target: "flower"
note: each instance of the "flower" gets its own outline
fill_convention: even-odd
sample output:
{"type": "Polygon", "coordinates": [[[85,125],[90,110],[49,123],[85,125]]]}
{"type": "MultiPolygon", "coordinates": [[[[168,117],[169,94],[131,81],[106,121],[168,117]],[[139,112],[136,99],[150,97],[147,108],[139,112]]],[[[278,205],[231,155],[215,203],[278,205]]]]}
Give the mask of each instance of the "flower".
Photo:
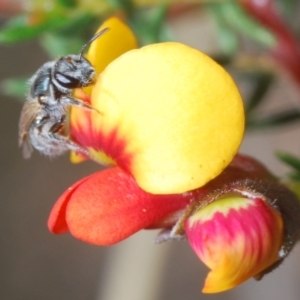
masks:
{"type": "MultiPolygon", "coordinates": [[[[230,288],[253,276],[261,276],[278,264],[291,249],[300,234],[297,222],[300,210],[297,200],[294,195],[275,183],[275,179],[261,164],[250,158],[238,155],[234,158],[242,138],[244,127],[244,111],[239,92],[229,75],[217,64],[199,51],[178,43],[162,43],[135,49],[136,41],[129,28],[117,19],[110,19],[100,28],[109,27],[109,31],[101,38],[94,42],[87,56],[100,74],[94,87],[85,91],[75,91],[76,95],[90,102],[98,111],[88,111],[73,107],[70,120],[71,136],[77,143],[86,148],[95,161],[116,166],[90,175],[74,184],[57,201],[49,217],[48,226],[53,233],[69,232],[74,236],[86,242],[99,245],[111,245],[121,241],[140,230],[160,228],[164,230],[157,238],[158,242],[185,236],[198,255],[212,270],[206,283],[205,292],[216,292],[230,288]],[[125,46],[114,48],[112,43],[117,36],[120,44],[125,40],[125,46]],[[245,219],[249,220],[249,228],[239,225],[239,231],[234,227],[245,219]],[[235,244],[236,258],[231,256],[230,242],[235,244]],[[286,208],[282,203],[285,195],[289,202],[286,208]],[[203,238],[207,228],[210,233],[209,238],[203,238]],[[269,191],[281,192],[280,196],[273,194],[269,191]],[[245,244],[246,239],[251,241],[250,247],[245,244]],[[234,270],[242,270],[234,276],[234,270]],[[107,57],[105,53],[113,48],[107,57]],[[228,232],[233,234],[227,238],[228,232]],[[253,249],[253,255],[248,252],[253,249]]],[[[73,160],[82,159],[73,154],[73,160]]]]}
{"type": "Polygon", "coordinates": [[[128,173],[117,167],[98,172],[83,179],[76,183],[65,192],[58,200],[52,211],[48,222],[50,230],[54,233],[62,233],[69,231],[76,237],[86,242],[99,245],[109,245],[114,244],[126,238],[144,228],[148,227],[172,212],[185,208],[192,197],[187,197],[183,194],[171,195],[154,195],[146,192],[139,188],[134,179],[128,173]]]}
{"type": "Polygon", "coordinates": [[[56,234],[69,232],[77,238],[89,243],[105,246],[114,244],[123,240],[142,229],[160,229],[164,230],[157,236],[157,242],[186,236],[189,243],[199,257],[211,270],[207,278],[203,292],[214,293],[229,289],[252,277],[258,279],[278,266],[292,249],[300,236],[300,205],[296,196],[285,187],[277,183],[270,173],[259,163],[249,157],[238,155],[222,173],[203,187],[182,194],[159,195],[150,194],[139,187],[132,176],[118,167],[109,168],[80,180],[67,190],[59,199],[52,210],[48,223],[49,229],[56,234]]]}
{"type": "MultiPolygon", "coordinates": [[[[136,38],[132,32],[120,19],[113,17],[104,22],[97,32],[98,32],[105,28],[110,28],[109,33],[105,34],[99,39],[92,43],[86,56],[86,57],[94,66],[97,74],[100,74],[106,67],[109,63],[127,51],[137,48],[138,44],[136,38]]],[[[70,114],[71,134],[74,132],[83,131],[80,136],[81,140],[90,138],[89,137],[88,133],[95,131],[92,128],[88,131],[91,126],[93,126],[93,117],[90,113],[79,108],[73,107],[70,114]]],[[[75,97],[80,98],[87,102],[91,101],[90,97],[92,91],[92,87],[88,87],[83,90],[78,88],[75,92],[75,97]]],[[[86,158],[81,155],[72,151],[71,156],[71,160],[75,163],[80,162],[86,158]]],[[[104,164],[108,164],[108,161],[102,161],[99,157],[98,160],[104,164]]],[[[90,143],[86,140],[82,141],[84,145],[90,143]]]]}
{"type": "Polygon", "coordinates": [[[211,204],[193,214],[186,222],[185,231],[192,247],[199,257],[211,270],[207,277],[203,292],[208,293],[220,292],[231,288],[254,276],[271,265],[279,259],[279,251],[282,244],[283,232],[283,224],[282,219],[278,212],[268,206],[264,200],[260,198],[255,198],[251,199],[237,195],[230,195],[219,199],[211,204]]]}
{"type": "Polygon", "coordinates": [[[74,236],[86,242],[99,245],[110,245],[119,242],[140,230],[146,228],[172,228],[178,221],[178,217],[193,203],[197,203],[210,192],[237,180],[248,179],[272,178],[269,172],[256,161],[245,156],[238,155],[220,175],[202,188],[179,194],[161,195],[155,195],[142,190],[137,184],[132,176],[118,167],[110,168],[93,174],[82,179],[66,190],[56,203],[49,217],[48,225],[51,232],[58,234],[70,231],[74,236]]]}
{"type": "MultiPolygon", "coordinates": [[[[101,113],[85,111],[81,109],[72,109],[71,120],[71,136],[79,144],[87,149],[95,161],[106,164],[115,164],[134,176],[139,186],[147,192],[158,194],[182,193],[202,186],[222,172],[236,154],[242,139],[244,130],[244,111],[242,99],[234,82],[224,69],[207,56],[197,50],[182,44],[170,42],[151,45],[126,52],[109,63],[99,76],[91,94],[91,104],[101,113]]],[[[104,69],[96,67],[102,60],[102,54],[108,53],[131,33],[123,23],[108,20],[100,29],[110,27],[109,31],[102,37],[96,40],[87,55],[98,71],[104,69]],[[121,37],[113,43],[113,35],[121,37]],[[111,35],[109,44],[103,41],[111,35]],[[92,49],[101,49],[101,54],[98,58],[98,50],[92,49]],[[120,29],[126,33],[117,34],[120,29]]],[[[133,42],[123,51],[136,47],[133,42]]]]}
{"type": "Polygon", "coordinates": [[[202,291],[206,293],[212,293],[224,291],[236,286],[253,276],[258,281],[266,274],[278,267],[290,252],[300,237],[300,226],[299,222],[300,210],[300,205],[298,197],[284,186],[274,180],[254,179],[248,179],[235,182],[209,194],[193,207],[191,214],[185,219],[185,232],[193,249],[199,257],[211,270],[206,279],[205,285],[202,291]]]}

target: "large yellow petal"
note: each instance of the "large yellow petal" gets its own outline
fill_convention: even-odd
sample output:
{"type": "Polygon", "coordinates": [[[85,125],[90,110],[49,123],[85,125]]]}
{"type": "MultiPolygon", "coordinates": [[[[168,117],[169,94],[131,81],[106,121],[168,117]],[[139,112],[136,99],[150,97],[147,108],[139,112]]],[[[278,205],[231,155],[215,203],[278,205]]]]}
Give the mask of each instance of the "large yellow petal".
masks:
{"type": "Polygon", "coordinates": [[[244,112],[242,100],[237,88],[232,79],[224,69],[203,53],[179,43],[170,42],[150,45],[137,50],[130,51],[113,61],[104,71],[98,79],[92,94],[92,104],[102,112],[103,116],[95,116],[93,123],[97,125],[104,141],[115,139],[114,143],[119,145],[119,149],[113,149],[113,153],[108,153],[121,167],[127,158],[126,166],[141,187],[148,192],[164,194],[171,193],[178,193],[194,189],[203,185],[218,175],[230,162],[236,153],[242,140],[244,129],[244,112]]]}

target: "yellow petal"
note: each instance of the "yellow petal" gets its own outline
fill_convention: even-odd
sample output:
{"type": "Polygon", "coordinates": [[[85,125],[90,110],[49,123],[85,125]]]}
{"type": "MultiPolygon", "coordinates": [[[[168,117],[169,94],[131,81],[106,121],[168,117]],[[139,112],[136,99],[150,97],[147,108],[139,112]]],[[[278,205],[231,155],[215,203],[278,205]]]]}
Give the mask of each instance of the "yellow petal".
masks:
{"type": "Polygon", "coordinates": [[[109,31],[104,34],[94,42],[91,45],[89,49],[86,57],[92,64],[96,69],[97,74],[100,74],[108,64],[121,55],[129,50],[137,48],[138,44],[136,39],[133,33],[129,27],[117,17],[113,17],[104,22],[98,30],[97,33],[105,28],[109,28],[109,31]]]}
{"type": "MultiPolygon", "coordinates": [[[[90,47],[86,56],[86,57],[96,69],[96,73],[100,74],[109,63],[127,51],[137,48],[137,41],[131,29],[117,17],[113,17],[104,22],[97,31],[98,32],[105,28],[109,28],[109,31],[105,33],[93,42],[90,47]]],[[[86,121],[85,113],[82,108],[72,107],[70,115],[70,120],[71,126],[74,126],[78,128],[84,128],[86,121]]],[[[92,86],[84,88],[84,94],[82,89],[77,89],[74,96],[84,100],[85,96],[91,94],[92,86]]],[[[70,158],[73,163],[78,163],[86,159],[81,155],[71,151],[71,156],[70,158]]]]}
{"type": "MultiPolygon", "coordinates": [[[[111,63],[100,76],[92,94],[92,104],[104,114],[100,117],[95,116],[93,123],[98,123],[98,128],[104,137],[108,137],[113,134],[116,138],[124,142],[124,147],[118,157],[125,156],[130,159],[129,170],[143,189],[149,192],[162,194],[179,193],[202,186],[215,177],[228,165],[237,151],[242,140],[244,129],[244,112],[242,100],[237,88],[232,79],[225,70],[206,55],[192,48],[179,43],[162,43],[147,46],[140,49],[128,52],[111,63]]],[[[122,162],[116,162],[122,166],[122,162]]]]}

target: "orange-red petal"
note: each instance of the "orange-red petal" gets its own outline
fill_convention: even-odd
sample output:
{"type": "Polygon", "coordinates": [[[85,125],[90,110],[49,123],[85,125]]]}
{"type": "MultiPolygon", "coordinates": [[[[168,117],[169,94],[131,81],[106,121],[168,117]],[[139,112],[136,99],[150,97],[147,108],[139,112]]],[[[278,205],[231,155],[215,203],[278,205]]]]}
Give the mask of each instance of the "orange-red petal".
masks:
{"type": "Polygon", "coordinates": [[[62,233],[68,230],[77,238],[90,243],[100,245],[108,245],[116,243],[128,237],[138,231],[149,226],[167,215],[183,208],[194,198],[195,194],[191,193],[188,195],[183,194],[175,195],[155,195],[147,193],[138,187],[134,179],[120,168],[112,168],[96,173],[78,182],[66,191],[57,202],[50,215],[48,225],[50,230],[54,233],[62,233]]]}

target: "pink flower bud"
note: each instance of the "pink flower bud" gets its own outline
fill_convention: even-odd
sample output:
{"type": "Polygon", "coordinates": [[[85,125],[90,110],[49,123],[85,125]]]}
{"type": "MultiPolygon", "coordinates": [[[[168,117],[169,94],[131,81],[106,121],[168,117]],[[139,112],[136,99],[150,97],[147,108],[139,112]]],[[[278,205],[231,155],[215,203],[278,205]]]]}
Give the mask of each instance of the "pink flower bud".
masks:
{"type": "Polygon", "coordinates": [[[299,236],[299,226],[295,226],[296,217],[299,216],[299,204],[295,196],[284,187],[276,183],[253,181],[246,180],[232,185],[226,190],[216,195],[209,195],[206,200],[209,204],[203,208],[195,208],[193,213],[185,222],[185,232],[192,248],[200,258],[211,270],[207,276],[203,292],[212,293],[224,291],[234,287],[252,277],[259,279],[278,265],[291,249],[299,236]]]}

